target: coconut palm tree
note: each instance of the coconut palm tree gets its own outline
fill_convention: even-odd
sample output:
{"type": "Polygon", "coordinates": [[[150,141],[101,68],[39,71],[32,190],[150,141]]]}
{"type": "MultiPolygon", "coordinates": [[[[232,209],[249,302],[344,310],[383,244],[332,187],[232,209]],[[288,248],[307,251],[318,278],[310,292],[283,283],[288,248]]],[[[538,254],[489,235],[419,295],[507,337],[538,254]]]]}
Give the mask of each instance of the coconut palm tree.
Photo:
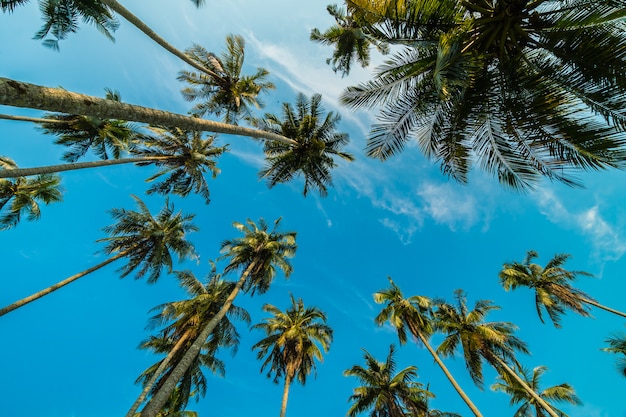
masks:
{"type": "Polygon", "coordinates": [[[400,343],[404,344],[407,340],[407,330],[411,335],[425,346],[437,364],[442,370],[457,392],[476,417],[482,417],[481,413],[457,382],[429,342],[430,337],[433,333],[432,300],[423,296],[413,296],[406,299],[400,289],[389,277],[390,287],[374,294],[374,301],[379,304],[386,304],[374,320],[378,326],[383,326],[387,321],[396,329],[400,343]]]}
{"type": "Polygon", "coordinates": [[[369,81],[347,88],[341,96],[341,102],[351,108],[379,108],[378,121],[372,128],[366,147],[368,156],[385,160],[402,151],[409,140],[415,139],[425,157],[439,163],[444,174],[464,183],[473,165],[477,165],[507,186],[520,190],[529,190],[544,177],[574,186],[581,185],[571,172],[623,166],[626,118],[621,110],[626,106],[626,81],[622,51],[626,44],[626,10],[611,0],[580,0],[574,8],[569,0],[535,1],[496,0],[488,2],[478,0],[410,1],[387,0],[383,1],[349,0],[347,4],[379,17],[370,21],[360,21],[360,28],[365,34],[390,44],[396,52],[376,70],[369,81]]]}
{"type": "MultiPolygon", "coordinates": [[[[498,382],[491,386],[491,390],[504,392],[511,397],[510,406],[520,404],[519,408],[514,415],[514,417],[547,417],[546,413],[543,409],[516,381],[505,375],[498,375],[498,382]]],[[[575,405],[581,405],[582,403],[576,395],[574,390],[571,385],[564,383],[542,390],[540,387],[540,379],[548,368],[544,366],[538,366],[533,369],[532,373],[527,369],[521,368],[519,371],[522,377],[530,388],[546,401],[559,402],[566,402],[575,405]]],[[[567,417],[569,415],[550,404],[553,410],[561,417],[567,417]]]]}
{"type": "Polygon", "coordinates": [[[121,258],[126,258],[128,263],[118,270],[122,278],[134,273],[137,279],[147,276],[148,283],[155,283],[160,277],[164,268],[168,272],[172,272],[174,254],[181,260],[196,256],[193,245],[186,239],[188,233],[196,231],[197,227],[191,223],[194,215],[187,215],[180,212],[175,213],[173,205],[166,200],[165,205],[156,216],[152,215],[145,203],[133,195],[139,210],[113,209],[109,212],[117,222],[102,229],[110,236],[96,241],[107,244],[101,252],[112,256],[100,263],[38,292],[0,309],[0,316],[4,315],[65,286],[121,258]]]}
{"type": "Polygon", "coordinates": [[[529,250],[523,262],[505,263],[499,275],[501,283],[505,290],[514,290],[522,286],[532,289],[535,293],[535,306],[540,319],[543,323],[542,310],[545,310],[555,327],[560,327],[561,315],[569,309],[583,316],[590,316],[588,304],[620,316],[626,317],[625,313],[610,308],[600,304],[587,294],[575,288],[570,284],[579,276],[593,276],[585,271],[568,271],[562,267],[571,256],[567,254],[557,254],[543,267],[532,262],[538,256],[537,252],[529,250]]]}
{"type": "Polygon", "coordinates": [[[245,44],[243,37],[236,35],[227,35],[226,40],[227,51],[219,57],[199,45],[195,45],[186,51],[186,55],[192,60],[199,63],[202,67],[210,69],[212,73],[188,71],[184,70],[179,73],[178,79],[190,85],[182,90],[183,97],[188,101],[201,101],[192,108],[191,113],[202,118],[207,113],[214,114],[219,117],[223,114],[223,122],[235,125],[241,118],[252,119],[251,106],[261,108],[264,104],[259,100],[259,95],[275,88],[274,84],[265,80],[269,72],[262,68],[257,68],[255,75],[247,76],[241,74],[244,62],[245,44]]]}
{"type": "Polygon", "coordinates": [[[605,341],[609,344],[609,347],[601,349],[604,351],[620,355],[617,361],[617,368],[620,373],[626,378],[626,335],[615,335],[605,341]]]}
{"type": "Polygon", "coordinates": [[[272,114],[266,114],[264,120],[256,122],[261,129],[292,138],[296,142],[292,144],[281,143],[274,141],[266,141],[264,149],[266,156],[267,166],[259,172],[259,178],[266,178],[270,188],[279,183],[284,183],[290,181],[297,176],[302,175],[305,182],[303,192],[305,197],[311,188],[315,189],[323,196],[327,196],[327,187],[333,183],[330,169],[336,167],[335,156],[350,162],[355,159],[352,155],[341,150],[348,143],[348,135],[343,133],[336,133],[335,128],[341,117],[330,112],[324,117],[321,105],[321,95],[315,93],[309,101],[301,92],[297,97],[295,109],[288,103],[283,103],[282,119],[272,114]]]}
{"type": "Polygon", "coordinates": [[[267,336],[252,346],[252,350],[258,350],[257,359],[261,360],[265,358],[261,367],[262,372],[267,370],[267,377],[274,376],[273,380],[276,384],[280,378],[284,378],[284,387],[280,413],[280,417],[285,417],[290,385],[295,379],[305,386],[307,376],[316,370],[316,360],[321,362],[323,358],[322,352],[327,353],[333,338],[333,331],[326,323],[327,319],[325,314],[316,307],[305,307],[302,299],[295,300],[291,294],[291,305],[284,311],[270,304],[264,304],[263,311],[272,315],[251,328],[262,330],[267,336]]]}
{"type": "MultiPolygon", "coordinates": [[[[41,214],[39,203],[42,202],[46,205],[52,203],[62,201],[62,190],[59,177],[51,174],[43,174],[33,178],[17,177],[13,181],[5,179],[0,179],[0,230],[5,230],[16,226],[21,219],[23,214],[27,214],[27,220],[32,221],[39,219],[41,214]]],[[[15,169],[18,167],[12,159],[5,157],[0,157],[0,170],[15,169]]]]}
{"type": "MultiPolygon", "coordinates": [[[[137,408],[149,394],[157,391],[200,332],[205,324],[217,313],[232,290],[235,284],[221,279],[221,275],[217,274],[213,263],[207,284],[203,284],[189,271],[179,271],[175,273],[182,286],[189,295],[188,299],[164,304],[153,308],[158,313],[151,318],[148,328],[162,327],[157,336],[152,336],[140,345],[141,349],[147,348],[167,356],[141,374],[137,381],[142,383],[144,390],[138,400],[126,415],[133,416],[137,408]]],[[[239,336],[229,318],[241,319],[249,324],[250,320],[248,313],[243,309],[233,305],[206,341],[197,357],[186,371],[164,408],[181,411],[185,408],[190,397],[204,397],[206,390],[206,380],[200,368],[204,367],[216,374],[223,376],[225,372],[224,363],[214,355],[221,348],[230,348],[233,354],[237,351],[239,336]]]]}
{"type": "Polygon", "coordinates": [[[369,417],[403,417],[407,415],[413,415],[420,416],[427,411],[427,398],[434,396],[429,391],[422,388],[422,384],[416,381],[417,375],[417,367],[410,366],[401,370],[396,373],[396,364],[394,356],[395,350],[394,346],[390,345],[389,354],[384,362],[379,362],[368,352],[364,350],[365,366],[356,365],[344,372],[344,376],[352,376],[357,377],[362,386],[356,387],[348,400],[353,403],[347,413],[348,417],[354,417],[363,412],[369,412],[369,417]]]}
{"type": "Polygon", "coordinates": [[[269,231],[268,224],[261,218],[258,224],[248,219],[245,225],[234,221],[233,226],[244,234],[242,237],[224,241],[221,246],[222,257],[231,259],[223,272],[227,273],[241,270],[240,278],[217,314],[208,322],[172,372],[159,391],[155,393],[141,413],[141,417],[154,417],[163,406],[173,391],[177,383],[198,354],[204,342],[231,307],[234,300],[240,291],[248,292],[254,296],[255,292],[264,293],[268,289],[279,268],[288,277],[293,269],[289,259],[294,256],[297,248],[295,240],[296,236],[295,232],[280,232],[278,228],[281,218],[274,221],[274,227],[269,231]]]}
{"type": "Polygon", "coordinates": [[[220,172],[216,165],[215,159],[222,155],[226,151],[226,147],[213,147],[214,137],[202,138],[200,132],[192,132],[174,128],[167,130],[151,126],[150,130],[157,135],[141,135],[141,139],[130,151],[133,157],[116,159],[109,159],[41,167],[7,169],[0,171],[0,178],[11,178],[34,175],[40,175],[80,169],[92,168],[131,163],[141,166],[153,164],[162,168],[157,173],[148,178],[146,182],[153,182],[156,178],[167,177],[161,181],[154,183],[147,191],[148,195],[154,193],[163,194],[172,193],[182,196],[186,196],[192,191],[201,195],[208,205],[209,199],[209,190],[204,175],[206,171],[211,172],[213,179],[220,172]]]}
{"type": "Polygon", "coordinates": [[[517,352],[528,353],[527,345],[513,334],[517,327],[509,322],[485,322],[486,316],[492,311],[501,309],[489,300],[478,300],[472,310],[467,307],[465,292],[458,289],[455,293],[455,304],[450,304],[443,301],[438,302],[435,318],[436,322],[436,329],[444,334],[445,338],[437,349],[438,353],[445,357],[453,356],[460,347],[462,351],[466,366],[472,379],[478,387],[482,389],[483,383],[483,362],[487,362],[500,373],[514,380],[552,417],[559,417],[544,400],[524,382],[509,365],[518,366],[515,355],[517,352]]]}

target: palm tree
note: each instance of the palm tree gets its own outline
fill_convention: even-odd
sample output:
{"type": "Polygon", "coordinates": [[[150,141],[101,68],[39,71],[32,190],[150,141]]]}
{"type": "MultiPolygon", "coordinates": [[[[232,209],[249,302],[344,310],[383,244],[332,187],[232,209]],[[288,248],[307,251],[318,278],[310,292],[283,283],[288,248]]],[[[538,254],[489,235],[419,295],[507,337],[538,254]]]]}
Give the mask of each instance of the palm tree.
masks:
{"type": "Polygon", "coordinates": [[[405,299],[399,287],[389,277],[390,287],[374,294],[374,301],[379,304],[386,304],[380,313],[376,316],[375,321],[378,326],[382,326],[387,320],[396,329],[400,343],[404,344],[407,340],[407,330],[415,338],[425,346],[437,364],[442,370],[457,392],[476,417],[482,417],[481,413],[457,382],[429,342],[430,337],[433,331],[432,302],[429,298],[422,296],[413,296],[405,299]]]}
{"type": "MultiPolygon", "coordinates": [[[[19,177],[12,181],[5,179],[0,179],[0,230],[6,230],[16,226],[21,219],[23,214],[27,213],[27,220],[32,221],[39,219],[41,214],[40,209],[39,202],[46,204],[62,201],[62,189],[60,186],[60,180],[58,176],[49,174],[43,174],[31,179],[22,177],[19,177]]],[[[13,169],[18,168],[14,161],[6,157],[0,157],[0,170],[13,169]]]]}
{"type": "Polygon", "coordinates": [[[240,278],[217,314],[208,322],[172,372],[159,391],[155,393],[141,413],[141,417],[154,417],[163,406],[173,391],[177,383],[198,354],[204,342],[219,322],[227,313],[240,290],[254,295],[255,292],[263,293],[267,291],[279,268],[288,278],[293,268],[288,258],[293,257],[297,248],[295,240],[296,232],[279,232],[278,228],[281,218],[275,220],[273,229],[268,231],[268,224],[261,218],[258,225],[249,219],[245,224],[234,222],[233,226],[244,234],[243,237],[224,241],[221,246],[222,258],[231,258],[225,269],[225,273],[241,270],[240,278]]]}
{"type": "Polygon", "coordinates": [[[579,276],[593,276],[585,271],[568,271],[562,267],[571,256],[567,254],[557,254],[543,267],[531,262],[538,257],[537,252],[529,250],[523,262],[505,263],[499,275],[501,283],[505,290],[514,290],[521,286],[527,287],[535,291],[535,306],[540,319],[543,323],[542,310],[545,310],[552,321],[555,327],[560,327],[560,317],[568,308],[583,316],[590,316],[588,304],[626,318],[626,314],[597,303],[594,299],[582,291],[571,286],[570,282],[574,281],[579,276]]]}
{"type": "Polygon", "coordinates": [[[467,309],[466,296],[462,290],[456,290],[455,295],[456,304],[452,305],[443,301],[438,303],[435,317],[437,330],[442,332],[446,337],[437,349],[438,353],[445,357],[453,356],[458,348],[462,349],[465,363],[471,377],[480,389],[483,385],[483,377],[482,366],[484,360],[499,372],[514,380],[552,417],[559,417],[546,402],[521,379],[508,363],[518,365],[515,356],[515,352],[528,353],[527,345],[513,334],[517,327],[510,322],[485,322],[488,312],[501,309],[489,300],[478,300],[472,310],[467,309]]]}
{"type": "Polygon", "coordinates": [[[264,149],[268,165],[258,174],[262,178],[266,178],[270,188],[279,183],[288,182],[297,176],[302,175],[305,181],[303,193],[306,196],[310,188],[316,189],[323,196],[327,196],[327,187],[333,183],[330,169],[336,166],[334,157],[338,157],[347,161],[354,161],[354,156],[340,150],[348,143],[348,135],[343,133],[336,133],[335,128],[340,119],[339,115],[334,115],[332,111],[324,117],[321,105],[321,95],[315,93],[309,101],[303,94],[298,94],[295,109],[288,103],[283,103],[283,112],[282,119],[272,114],[266,114],[264,120],[256,122],[262,129],[276,134],[293,138],[295,144],[280,143],[276,141],[266,141],[264,149]]]}
{"type": "Polygon", "coordinates": [[[425,157],[440,163],[443,173],[463,183],[475,163],[506,185],[519,190],[527,190],[544,177],[574,186],[581,184],[570,174],[575,170],[595,170],[623,166],[626,118],[621,111],[626,105],[626,80],[622,52],[626,44],[625,9],[611,0],[580,0],[574,8],[569,0],[541,1],[481,0],[407,1],[387,0],[383,1],[349,0],[349,6],[376,15],[376,19],[359,21],[363,33],[395,47],[396,53],[375,71],[372,79],[344,91],[340,101],[351,108],[380,108],[377,122],[372,128],[366,147],[368,156],[385,160],[402,151],[409,140],[415,139],[425,157]]]}
{"type": "Polygon", "coordinates": [[[226,40],[227,51],[219,57],[199,45],[195,45],[186,51],[186,55],[192,60],[199,63],[202,67],[210,69],[213,73],[186,71],[181,71],[177,79],[190,85],[182,90],[183,97],[188,101],[202,101],[191,109],[191,113],[202,118],[207,112],[219,116],[224,113],[223,122],[235,125],[242,118],[252,119],[251,106],[258,108],[263,106],[258,97],[262,93],[275,88],[274,84],[265,80],[269,72],[262,68],[257,68],[257,72],[250,76],[243,76],[241,73],[244,62],[244,52],[245,42],[241,36],[227,35],[226,40]]]}
{"type": "Polygon", "coordinates": [[[369,49],[371,45],[376,46],[379,51],[384,54],[388,53],[389,49],[387,44],[378,40],[373,36],[361,29],[361,21],[365,18],[359,10],[348,7],[344,10],[335,5],[327,5],[327,12],[335,19],[336,24],[322,33],[315,27],[311,32],[310,39],[317,42],[327,45],[335,45],[335,49],[332,58],[327,59],[326,63],[331,65],[332,69],[336,72],[340,71],[343,76],[348,75],[350,71],[352,63],[355,61],[363,67],[367,67],[370,62],[370,53],[369,49]]]}
{"type": "MultiPolygon", "coordinates": [[[[141,344],[140,348],[147,348],[159,353],[168,354],[165,358],[142,373],[136,382],[141,382],[144,387],[141,395],[126,415],[132,417],[147,395],[156,392],[204,326],[219,310],[235,284],[221,279],[221,275],[217,274],[215,266],[212,262],[212,268],[206,285],[201,282],[189,271],[180,271],[174,272],[189,296],[187,300],[167,303],[153,308],[158,313],[150,319],[149,329],[164,326],[156,337],[152,336],[141,344]]],[[[250,320],[248,313],[243,309],[233,305],[205,342],[199,354],[185,373],[164,407],[171,410],[181,410],[185,408],[191,396],[202,397],[206,394],[206,381],[200,367],[206,367],[214,373],[223,376],[225,372],[224,363],[215,357],[217,350],[222,347],[231,348],[233,355],[237,349],[239,338],[238,334],[228,317],[244,320],[248,324],[250,320]]]]}
{"type": "Polygon", "coordinates": [[[214,137],[202,139],[200,132],[190,132],[175,128],[167,130],[155,127],[149,128],[156,136],[141,135],[141,140],[130,151],[133,156],[128,158],[110,159],[55,165],[42,167],[5,169],[0,172],[0,178],[11,178],[34,175],[41,175],[66,171],[131,163],[141,166],[152,164],[163,168],[160,171],[148,178],[147,183],[166,175],[165,179],[152,185],[147,191],[148,195],[154,193],[163,194],[172,193],[182,196],[186,196],[193,191],[204,197],[207,205],[209,201],[209,189],[203,174],[207,171],[211,172],[214,179],[219,172],[215,160],[226,151],[226,147],[213,147],[214,137]]]}
{"type": "Polygon", "coordinates": [[[280,417],[284,417],[286,413],[290,384],[295,380],[305,385],[307,377],[311,372],[316,370],[316,360],[323,361],[322,351],[328,352],[333,336],[333,331],[326,323],[326,315],[316,307],[305,307],[301,298],[296,301],[291,294],[291,304],[285,312],[270,304],[265,304],[262,310],[272,315],[272,316],[253,326],[252,329],[261,329],[267,336],[251,347],[257,350],[257,359],[261,360],[265,358],[261,367],[262,372],[267,369],[267,377],[275,376],[273,380],[276,384],[280,378],[284,378],[284,387],[280,413],[280,417]]]}
{"type": "Polygon", "coordinates": [[[354,417],[363,412],[369,411],[369,417],[403,417],[407,415],[421,416],[427,409],[427,398],[434,396],[427,390],[422,389],[422,384],[416,381],[417,375],[417,367],[410,366],[401,370],[396,373],[396,363],[394,357],[395,350],[393,345],[390,345],[389,354],[384,362],[378,362],[369,352],[364,351],[366,367],[356,365],[344,372],[344,376],[356,376],[362,385],[356,388],[348,400],[353,403],[347,413],[348,417],[354,417]]]}
{"type": "Polygon", "coordinates": [[[167,201],[165,205],[157,215],[153,217],[144,202],[134,195],[139,210],[135,211],[123,209],[113,209],[109,212],[117,222],[102,229],[111,236],[97,240],[107,244],[101,251],[108,255],[113,255],[104,261],[79,273],[65,279],[47,288],[0,309],[0,316],[4,315],[65,286],[121,258],[127,258],[127,264],[118,270],[123,278],[134,272],[137,279],[147,276],[148,283],[154,283],[160,278],[163,268],[172,273],[174,254],[181,260],[195,256],[194,246],[186,240],[187,234],[198,229],[190,222],[195,215],[186,215],[181,212],[174,213],[174,206],[167,201]]]}
{"type": "Polygon", "coordinates": [[[617,364],[617,368],[620,373],[626,378],[626,335],[616,335],[606,340],[609,345],[609,347],[601,349],[604,351],[621,355],[618,359],[617,364]]]}
{"type": "Polygon", "coordinates": [[[187,131],[205,131],[229,134],[276,141],[291,145],[297,145],[296,140],[268,131],[255,129],[218,122],[119,102],[71,92],[61,89],[50,88],[0,77],[0,104],[5,105],[71,114],[77,114],[105,119],[115,119],[146,123],[150,125],[181,129],[187,131]]]}
{"type": "MultiPolygon", "coordinates": [[[[522,404],[513,417],[547,417],[547,415],[541,406],[514,380],[504,375],[499,375],[497,383],[492,385],[491,389],[495,391],[501,391],[511,396],[510,405],[522,404]]],[[[541,390],[540,385],[540,379],[546,370],[546,366],[537,366],[532,371],[532,376],[528,369],[520,368],[521,376],[532,390],[538,393],[539,396],[546,401],[567,402],[574,405],[581,405],[582,403],[575,393],[574,389],[569,384],[564,383],[541,390]]],[[[561,417],[568,417],[567,414],[550,404],[554,411],[561,417]]]]}

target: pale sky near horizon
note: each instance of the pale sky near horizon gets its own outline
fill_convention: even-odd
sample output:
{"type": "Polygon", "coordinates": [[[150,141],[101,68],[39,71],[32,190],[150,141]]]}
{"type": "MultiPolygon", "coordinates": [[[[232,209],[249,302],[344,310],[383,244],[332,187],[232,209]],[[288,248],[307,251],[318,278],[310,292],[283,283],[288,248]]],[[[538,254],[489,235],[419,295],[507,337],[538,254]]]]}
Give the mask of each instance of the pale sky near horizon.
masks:
{"type": "MultiPolygon", "coordinates": [[[[302,417],[345,415],[355,380],[341,376],[344,370],[363,362],[363,348],[383,361],[391,343],[399,345],[391,327],[377,328],[373,320],[381,308],[372,301],[372,293],[386,287],[390,275],[406,294],[451,298],[455,288],[465,289],[470,306],[478,299],[490,299],[503,308],[489,318],[514,322],[533,355],[519,357],[525,367],[548,366],[543,387],[569,382],[585,405],[559,407],[572,417],[626,417],[625,379],[615,371],[615,356],[600,351],[609,335],[626,331],[624,320],[601,311],[592,311],[595,319],[566,314],[560,330],[538,320],[530,291],[503,292],[497,279],[502,263],[522,260],[529,249],[537,250],[542,265],[558,252],[573,255],[566,268],[588,271],[597,278],[581,278],[577,286],[608,306],[626,311],[624,274],[626,245],[626,174],[620,170],[580,174],[587,188],[573,189],[545,181],[533,193],[519,194],[503,188],[494,179],[475,170],[466,186],[446,180],[435,164],[424,159],[414,145],[384,163],[365,158],[363,150],[373,114],[349,111],[336,103],[343,88],[367,79],[369,71],[358,68],[347,78],[334,73],[325,62],[332,49],[308,41],[311,28],[327,29],[334,21],[326,12],[327,1],[315,0],[299,3],[287,0],[210,2],[198,10],[187,0],[152,0],[149,6],[136,0],[122,3],[180,50],[197,43],[220,54],[227,33],[241,34],[246,40],[246,74],[264,66],[278,88],[263,98],[269,111],[278,113],[280,102],[293,102],[297,92],[322,94],[326,110],[342,114],[341,130],[350,134],[349,150],[358,159],[350,164],[340,162],[328,197],[301,196],[301,181],[269,189],[256,175],[263,162],[260,145],[247,138],[218,135],[218,144],[229,143],[231,151],[218,161],[222,173],[209,183],[212,204],[205,206],[199,197],[170,198],[177,208],[195,214],[200,231],[190,236],[200,255],[200,262],[181,265],[203,278],[209,270],[208,260],[218,258],[221,241],[239,236],[231,222],[282,217],[283,229],[298,231],[298,250],[291,279],[277,278],[268,294],[238,297],[236,304],[249,310],[254,324],[265,316],[260,307],[266,302],[285,309],[290,293],[325,311],[336,334],[331,349],[305,387],[293,385],[286,415],[302,417]]],[[[165,276],[155,285],[118,277],[112,265],[39,301],[1,318],[0,416],[57,417],[107,417],[125,414],[140,390],[133,380],[158,358],[135,347],[150,333],[144,331],[150,307],[184,297],[172,276],[165,276]]],[[[0,14],[0,76],[102,97],[106,87],[121,91],[123,101],[185,114],[191,105],[182,99],[177,74],[184,66],[122,19],[114,44],[86,24],[60,44],[60,53],[49,50],[31,38],[41,25],[37,2],[33,1],[10,14],[0,14]]],[[[101,228],[113,222],[107,211],[113,207],[135,209],[131,194],[139,195],[156,213],[165,199],[144,194],[151,168],[122,166],[63,173],[64,202],[44,207],[40,222],[22,222],[17,228],[0,233],[0,261],[7,265],[0,293],[0,304],[5,305],[104,260],[95,241],[104,236],[101,228]]],[[[226,378],[210,376],[207,396],[187,406],[203,417],[277,416],[282,388],[265,377],[250,347],[262,336],[238,322],[241,344],[235,357],[224,351],[218,356],[226,362],[226,378]]],[[[29,124],[0,120],[0,152],[24,167],[59,163],[63,150],[29,124]]],[[[424,348],[409,344],[398,349],[398,367],[418,366],[421,381],[434,392],[433,408],[471,415],[424,348]]],[[[495,373],[486,369],[484,392],[474,387],[460,358],[445,361],[485,416],[513,416],[507,395],[490,391],[495,373]]],[[[41,115],[41,112],[0,106],[0,113],[41,115]]]]}

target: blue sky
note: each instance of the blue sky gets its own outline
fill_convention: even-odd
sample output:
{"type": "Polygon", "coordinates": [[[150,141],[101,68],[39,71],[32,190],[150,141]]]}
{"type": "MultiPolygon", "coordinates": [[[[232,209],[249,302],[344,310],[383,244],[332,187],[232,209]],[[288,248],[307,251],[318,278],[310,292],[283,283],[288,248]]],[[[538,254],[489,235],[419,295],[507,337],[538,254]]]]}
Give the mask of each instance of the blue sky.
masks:
{"type": "MultiPolygon", "coordinates": [[[[194,42],[221,53],[227,33],[241,34],[246,40],[246,73],[253,73],[258,66],[268,69],[278,89],[265,97],[266,110],[277,112],[281,101],[293,102],[297,92],[323,94],[325,109],[342,114],[341,130],[350,134],[349,150],[358,158],[353,164],[342,163],[334,172],[335,186],[323,200],[315,195],[302,198],[300,181],[269,190],[256,174],[263,163],[261,147],[247,138],[218,136],[218,144],[230,143],[231,152],[220,159],[221,174],[210,182],[212,204],[205,206],[199,197],[171,198],[177,209],[195,213],[200,231],[190,236],[200,255],[200,262],[181,264],[203,278],[209,270],[208,260],[217,258],[221,241],[238,236],[231,222],[283,217],[283,229],[297,231],[299,247],[291,279],[278,278],[269,292],[258,297],[241,296],[235,303],[249,310],[255,323],[265,316],[260,307],[266,302],[285,309],[291,293],[326,312],[336,335],[329,354],[305,387],[293,385],[287,413],[292,416],[345,415],[355,381],[341,376],[343,370],[361,362],[364,348],[383,361],[390,344],[398,341],[391,328],[376,328],[373,319],[381,308],[372,301],[372,293],[386,287],[390,275],[406,294],[450,298],[457,287],[467,291],[470,304],[479,299],[490,299],[503,308],[490,319],[516,322],[533,355],[519,358],[527,368],[546,364],[545,387],[569,381],[585,404],[581,407],[562,406],[571,417],[625,417],[626,409],[623,394],[626,382],[615,370],[614,357],[599,350],[610,333],[625,331],[622,319],[594,310],[595,320],[567,314],[560,330],[539,323],[530,291],[505,293],[496,278],[503,263],[522,259],[529,248],[537,251],[543,264],[557,252],[573,255],[565,267],[594,273],[596,279],[582,278],[577,285],[605,304],[624,311],[626,237],[625,180],[623,171],[580,174],[587,189],[571,189],[556,183],[542,182],[535,192],[521,195],[502,188],[494,179],[475,171],[466,187],[449,181],[412,146],[385,163],[366,159],[362,149],[374,115],[340,108],[335,101],[343,88],[368,78],[368,71],[358,68],[347,78],[334,73],[324,62],[332,50],[308,41],[311,28],[324,29],[333,23],[324,1],[220,2],[197,9],[188,1],[151,0],[150,7],[138,2],[124,2],[127,7],[173,44],[184,50],[194,42]]],[[[155,285],[118,277],[112,265],[41,300],[1,318],[0,415],[101,417],[124,414],[140,390],[133,380],[158,358],[135,348],[149,334],[143,330],[151,307],[183,297],[173,277],[165,276],[155,285]]],[[[114,44],[87,25],[61,43],[61,52],[50,51],[31,38],[41,25],[36,1],[9,14],[0,14],[0,76],[103,97],[105,86],[120,91],[125,102],[185,113],[190,105],[181,99],[176,75],[184,66],[123,20],[114,44]]],[[[105,259],[94,240],[104,237],[101,228],[112,223],[107,211],[115,207],[135,208],[130,193],[140,196],[156,212],[164,199],[143,195],[152,169],[123,166],[63,174],[64,203],[44,207],[41,221],[23,224],[0,235],[0,259],[5,266],[0,302],[3,306],[105,259]]],[[[263,336],[242,324],[238,326],[242,341],[237,355],[221,354],[226,363],[226,378],[211,377],[207,397],[187,407],[203,416],[235,417],[278,414],[282,389],[260,373],[260,363],[249,348],[263,336]]],[[[29,124],[0,120],[1,152],[25,167],[58,163],[63,150],[29,124]]],[[[398,350],[398,366],[418,366],[420,378],[438,396],[431,405],[441,410],[470,414],[425,350],[410,343],[398,350]]],[[[486,417],[513,415],[506,395],[489,391],[494,372],[486,371],[486,389],[482,392],[473,387],[461,359],[445,361],[486,417]]],[[[0,106],[1,113],[36,115],[40,112],[0,106]]]]}

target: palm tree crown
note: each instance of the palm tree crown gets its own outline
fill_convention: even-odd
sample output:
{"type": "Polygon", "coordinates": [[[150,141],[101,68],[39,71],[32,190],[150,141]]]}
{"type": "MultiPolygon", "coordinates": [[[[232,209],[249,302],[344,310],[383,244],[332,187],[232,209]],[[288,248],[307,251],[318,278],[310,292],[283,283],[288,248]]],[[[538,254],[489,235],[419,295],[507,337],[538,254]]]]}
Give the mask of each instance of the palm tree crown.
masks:
{"type": "Polygon", "coordinates": [[[422,384],[416,381],[417,375],[417,369],[414,365],[403,369],[396,373],[396,364],[394,356],[395,348],[391,345],[385,362],[379,362],[366,350],[364,355],[366,366],[356,365],[345,371],[343,375],[357,377],[362,386],[357,387],[349,399],[352,403],[347,416],[354,417],[363,412],[369,411],[369,417],[404,417],[405,415],[420,416],[427,411],[427,398],[434,396],[427,390],[422,389],[422,384]]]}
{"type": "Polygon", "coordinates": [[[321,95],[315,93],[309,101],[303,94],[298,94],[295,109],[288,103],[284,103],[282,119],[272,114],[266,114],[264,120],[256,122],[261,129],[288,137],[294,140],[294,145],[275,141],[266,141],[264,149],[266,154],[267,166],[259,172],[259,176],[266,179],[270,188],[279,183],[285,183],[300,175],[304,177],[305,182],[303,192],[306,197],[311,188],[316,189],[322,197],[327,195],[327,187],[332,185],[332,176],[330,170],[337,166],[334,157],[338,157],[347,161],[354,161],[354,156],[341,150],[349,141],[348,134],[334,132],[340,119],[339,115],[335,115],[331,112],[324,117],[321,105],[321,95]]]}
{"type": "Polygon", "coordinates": [[[252,119],[251,106],[258,108],[262,107],[262,103],[259,98],[260,94],[275,88],[274,84],[264,80],[270,73],[262,68],[258,68],[256,73],[248,77],[241,74],[244,62],[244,51],[245,43],[243,37],[236,35],[227,35],[226,40],[227,51],[219,57],[199,45],[195,45],[186,51],[186,55],[192,60],[211,71],[210,73],[189,71],[181,71],[177,79],[190,85],[182,90],[183,97],[188,101],[203,100],[198,104],[194,106],[191,113],[200,117],[208,113],[214,114],[219,117],[224,113],[223,122],[237,124],[237,121],[243,118],[252,119]]]}
{"type": "Polygon", "coordinates": [[[626,333],[621,335],[616,335],[606,340],[610,347],[603,348],[604,351],[620,355],[617,362],[617,368],[620,373],[626,378],[626,333]]]}
{"type": "Polygon", "coordinates": [[[394,55],[376,70],[371,80],[349,88],[341,95],[341,102],[352,108],[380,108],[378,121],[372,128],[366,147],[369,156],[384,160],[402,151],[409,140],[415,139],[425,156],[440,163],[443,173],[464,183],[473,163],[498,178],[501,183],[519,190],[531,189],[543,177],[573,185],[581,184],[570,174],[573,170],[623,167],[626,120],[626,73],[623,50],[626,46],[626,9],[611,0],[583,0],[573,3],[568,0],[501,0],[387,1],[347,0],[348,6],[377,18],[359,20],[360,29],[366,34],[396,47],[394,55]]]}

